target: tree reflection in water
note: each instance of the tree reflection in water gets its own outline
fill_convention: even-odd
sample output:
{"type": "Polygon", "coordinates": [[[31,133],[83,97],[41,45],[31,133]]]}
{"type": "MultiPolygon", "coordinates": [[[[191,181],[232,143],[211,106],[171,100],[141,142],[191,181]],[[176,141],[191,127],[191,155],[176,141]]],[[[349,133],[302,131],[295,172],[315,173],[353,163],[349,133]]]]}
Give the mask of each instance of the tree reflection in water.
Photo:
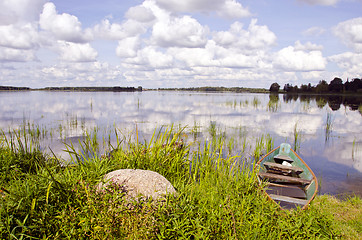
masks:
{"type": "Polygon", "coordinates": [[[283,97],[284,102],[298,101],[296,100],[300,99],[301,102],[305,102],[309,103],[311,100],[315,100],[319,108],[323,108],[327,104],[332,111],[336,111],[340,109],[341,105],[345,106],[343,107],[347,107],[351,110],[354,111],[358,110],[362,116],[362,95],[315,95],[293,94],[284,94],[283,97]]]}

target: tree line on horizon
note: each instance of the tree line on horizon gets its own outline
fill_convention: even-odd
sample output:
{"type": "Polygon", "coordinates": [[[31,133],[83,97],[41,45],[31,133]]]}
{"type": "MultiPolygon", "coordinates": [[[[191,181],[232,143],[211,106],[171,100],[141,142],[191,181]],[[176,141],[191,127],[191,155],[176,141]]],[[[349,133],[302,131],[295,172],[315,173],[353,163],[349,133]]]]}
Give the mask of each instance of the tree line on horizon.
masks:
{"type": "MultiPolygon", "coordinates": [[[[309,84],[301,84],[300,88],[296,85],[294,86],[288,83],[284,85],[283,91],[287,93],[358,93],[356,92],[362,93],[362,79],[358,78],[354,78],[350,82],[348,78],[344,84],[342,78],[336,77],[328,83],[324,80],[319,81],[318,85],[312,86],[310,82],[309,84]]],[[[271,84],[270,89],[269,87],[270,92],[280,92],[280,85],[276,82],[271,84]]]]}
{"type": "Polygon", "coordinates": [[[24,87],[4,86],[0,86],[0,91],[26,91],[35,90],[56,91],[102,91],[123,92],[127,92],[142,91],[142,87],[138,86],[137,88],[133,87],[122,87],[118,86],[110,87],[49,87],[34,89],[32,89],[28,87],[24,87]]]}

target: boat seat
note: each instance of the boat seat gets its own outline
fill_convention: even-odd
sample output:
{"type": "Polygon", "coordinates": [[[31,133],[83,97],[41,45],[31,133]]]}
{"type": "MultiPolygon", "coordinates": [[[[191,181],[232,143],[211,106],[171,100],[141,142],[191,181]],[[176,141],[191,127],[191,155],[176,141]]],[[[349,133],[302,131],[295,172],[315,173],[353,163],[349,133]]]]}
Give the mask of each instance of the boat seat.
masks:
{"type": "Polygon", "coordinates": [[[279,172],[284,174],[288,174],[293,172],[297,174],[298,175],[302,173],[303,171],[303,169],[295,166],[289,166],[276,163],[269,162],[265,162],[263,165],[265,166],[267,170],[275,173],[279,173],[279,172]]]}
{"type": "Polygon", "coordinates": [[[269,179],[275,181],[284,182],[288,183],[304,185],[309,184],[313,181],[311,180],[310,180],[294,177],[282,175],[270,173],[259,172],[258,175],[263,178],[265,179],[269,179]]]}
{"type": "Polygon", "coordinates": [[[274,155],[274,160],[277,162],[281,162],[286,161],[290,163],[294,162],[294,160],[287,155],[283,154],[279,154],[275,156],[274,155]]]}
{"type": "Polygon", "coordinates": [[[276,201],[280,201],[290,203],[301,205],[305,206],[308,202],[308,200],[304,199],[295,198],[286,196],[273,194],[269,194],[269,195],[272,199],[276,201]]]}

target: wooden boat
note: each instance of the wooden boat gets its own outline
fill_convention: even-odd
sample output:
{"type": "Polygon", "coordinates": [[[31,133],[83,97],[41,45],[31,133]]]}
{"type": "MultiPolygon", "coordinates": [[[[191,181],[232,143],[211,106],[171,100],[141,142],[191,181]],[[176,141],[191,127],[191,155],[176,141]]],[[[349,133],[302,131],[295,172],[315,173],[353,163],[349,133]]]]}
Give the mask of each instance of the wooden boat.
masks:
{"type": "Polygon", "coordinates": [[[284,209],[291,209],[300,206],[303,210],[308,206],[315,196],[318,190],[318,184],[316,176],[308,166],[287,143],[282,143],[280,146],[270,152],[258,161],[256,165],[259,167],[258,179],[260,184],[263,182],[267,182],[267,187],[263,190],[270,199],[279,204],[280,207],[284,209]]]}

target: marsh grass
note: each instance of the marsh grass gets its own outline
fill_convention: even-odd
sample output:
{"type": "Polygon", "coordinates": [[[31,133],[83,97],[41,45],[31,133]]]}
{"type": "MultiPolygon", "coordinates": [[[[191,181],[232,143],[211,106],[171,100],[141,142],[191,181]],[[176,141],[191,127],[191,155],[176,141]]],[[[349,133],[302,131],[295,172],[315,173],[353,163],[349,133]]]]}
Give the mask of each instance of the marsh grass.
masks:
{"type": "Polygon", "coordinates": [[[332,114],[329,112],[328,112],[326,117],[325,130],[325,142],[327,143],[329,141],[331,134],[333,126],[333,119],[334,121],[332,114]]]}
{"type": "Polygon", "coordinates": [[[277,112],[280,107],[279,97],[278,94],[270,94],[269,96],[269,100],[267,106],[267,110],[271,112],[277,112]]]}
{"type": "Polygon", "coordinates": [[[194,124],[191,128],[190,130],[192,137],[193,135],[193,140],[196,141],[201,134],[201,124],[198,124],[195,119],[194,124]]]}
{"type": "MultiPolygon", "coordinates": [[[[73,158],[75,164],[63,166],[54,154],[49,156],[40,151],[37,144],[23,138],[29,137],[18,133],[2,134],[0,138],[0,176],[1,182],[0,213],[0,239],[173,239],[329,239],[360,236],[358,224],[340,221],[357,230],[350,235],[334,223],[334,211],[325,210],[325,205],[314,204],[306,211],[297,210],[290,212],[281,211],[261,193],[261,189],[257,182],[257,169],[253,168],[250,162],[273,147],[273,140],[268,136],[258,137],[255,149],[250,146],[250,159],[224,154],[225,140],[219,141],[219,146],[209,142],[187,143],[182,139],[185,128],[174,129],[172,126],[156,130],[149,141],[139,139],[137,129],[135,133],[137,141],[115,130],[118,139],[109,155],[98,155],[99,144],[93,136],[96,132],[86,135],[79,149],[69,144],[67,150],[73,158]],[[112,185],[103,192],[96,191],[95,185],[100,182],[104,174],[120,168],[146,169],[158,172],[167,178],[175,187],[178,195],[170,195],[162,202],[146,199],[130,202],[124,199],[126,191],[122,186],[112,185]],[[192,152],[190,144],[197,144],[192,152]]],[[[358,204],[357,214],[362,210],[358,204]]]]}
{"type": "Polygon", "coordinates": [[[352,143],[352,160],[354,161],[356,160],[356,156],[359,156],[359,154],[361,150],[361,143],[355,140],[357,139],[355,137],[352,143]]]}
{"type": "Polygon", "coordinates": [[[258,108],[258,107],[261,103],[261,101],[256,97],[254,97],[252,101],[252,106],[253,104],[254,108],[258,108]]]}
{"type": "Polygon", "coordinates": [[[294,140],[294,142],[293,147],[294,151],[299,151],[301,143],[301,132],[302,131],[298,130],[298,122],[296,122],[294,126],[293,134],[294,140]]]}
{"type": "Polygon", "coordinates": [[[260,158],[262,156],[269,152],[273,149],[274,145],[274,144],[273,140],[269,134],[265,135],[260,136],[262,137],[256,138],[256,139],[254,151],[252,152],[252,156],[253,162],[257,162],[260,158]]]}

